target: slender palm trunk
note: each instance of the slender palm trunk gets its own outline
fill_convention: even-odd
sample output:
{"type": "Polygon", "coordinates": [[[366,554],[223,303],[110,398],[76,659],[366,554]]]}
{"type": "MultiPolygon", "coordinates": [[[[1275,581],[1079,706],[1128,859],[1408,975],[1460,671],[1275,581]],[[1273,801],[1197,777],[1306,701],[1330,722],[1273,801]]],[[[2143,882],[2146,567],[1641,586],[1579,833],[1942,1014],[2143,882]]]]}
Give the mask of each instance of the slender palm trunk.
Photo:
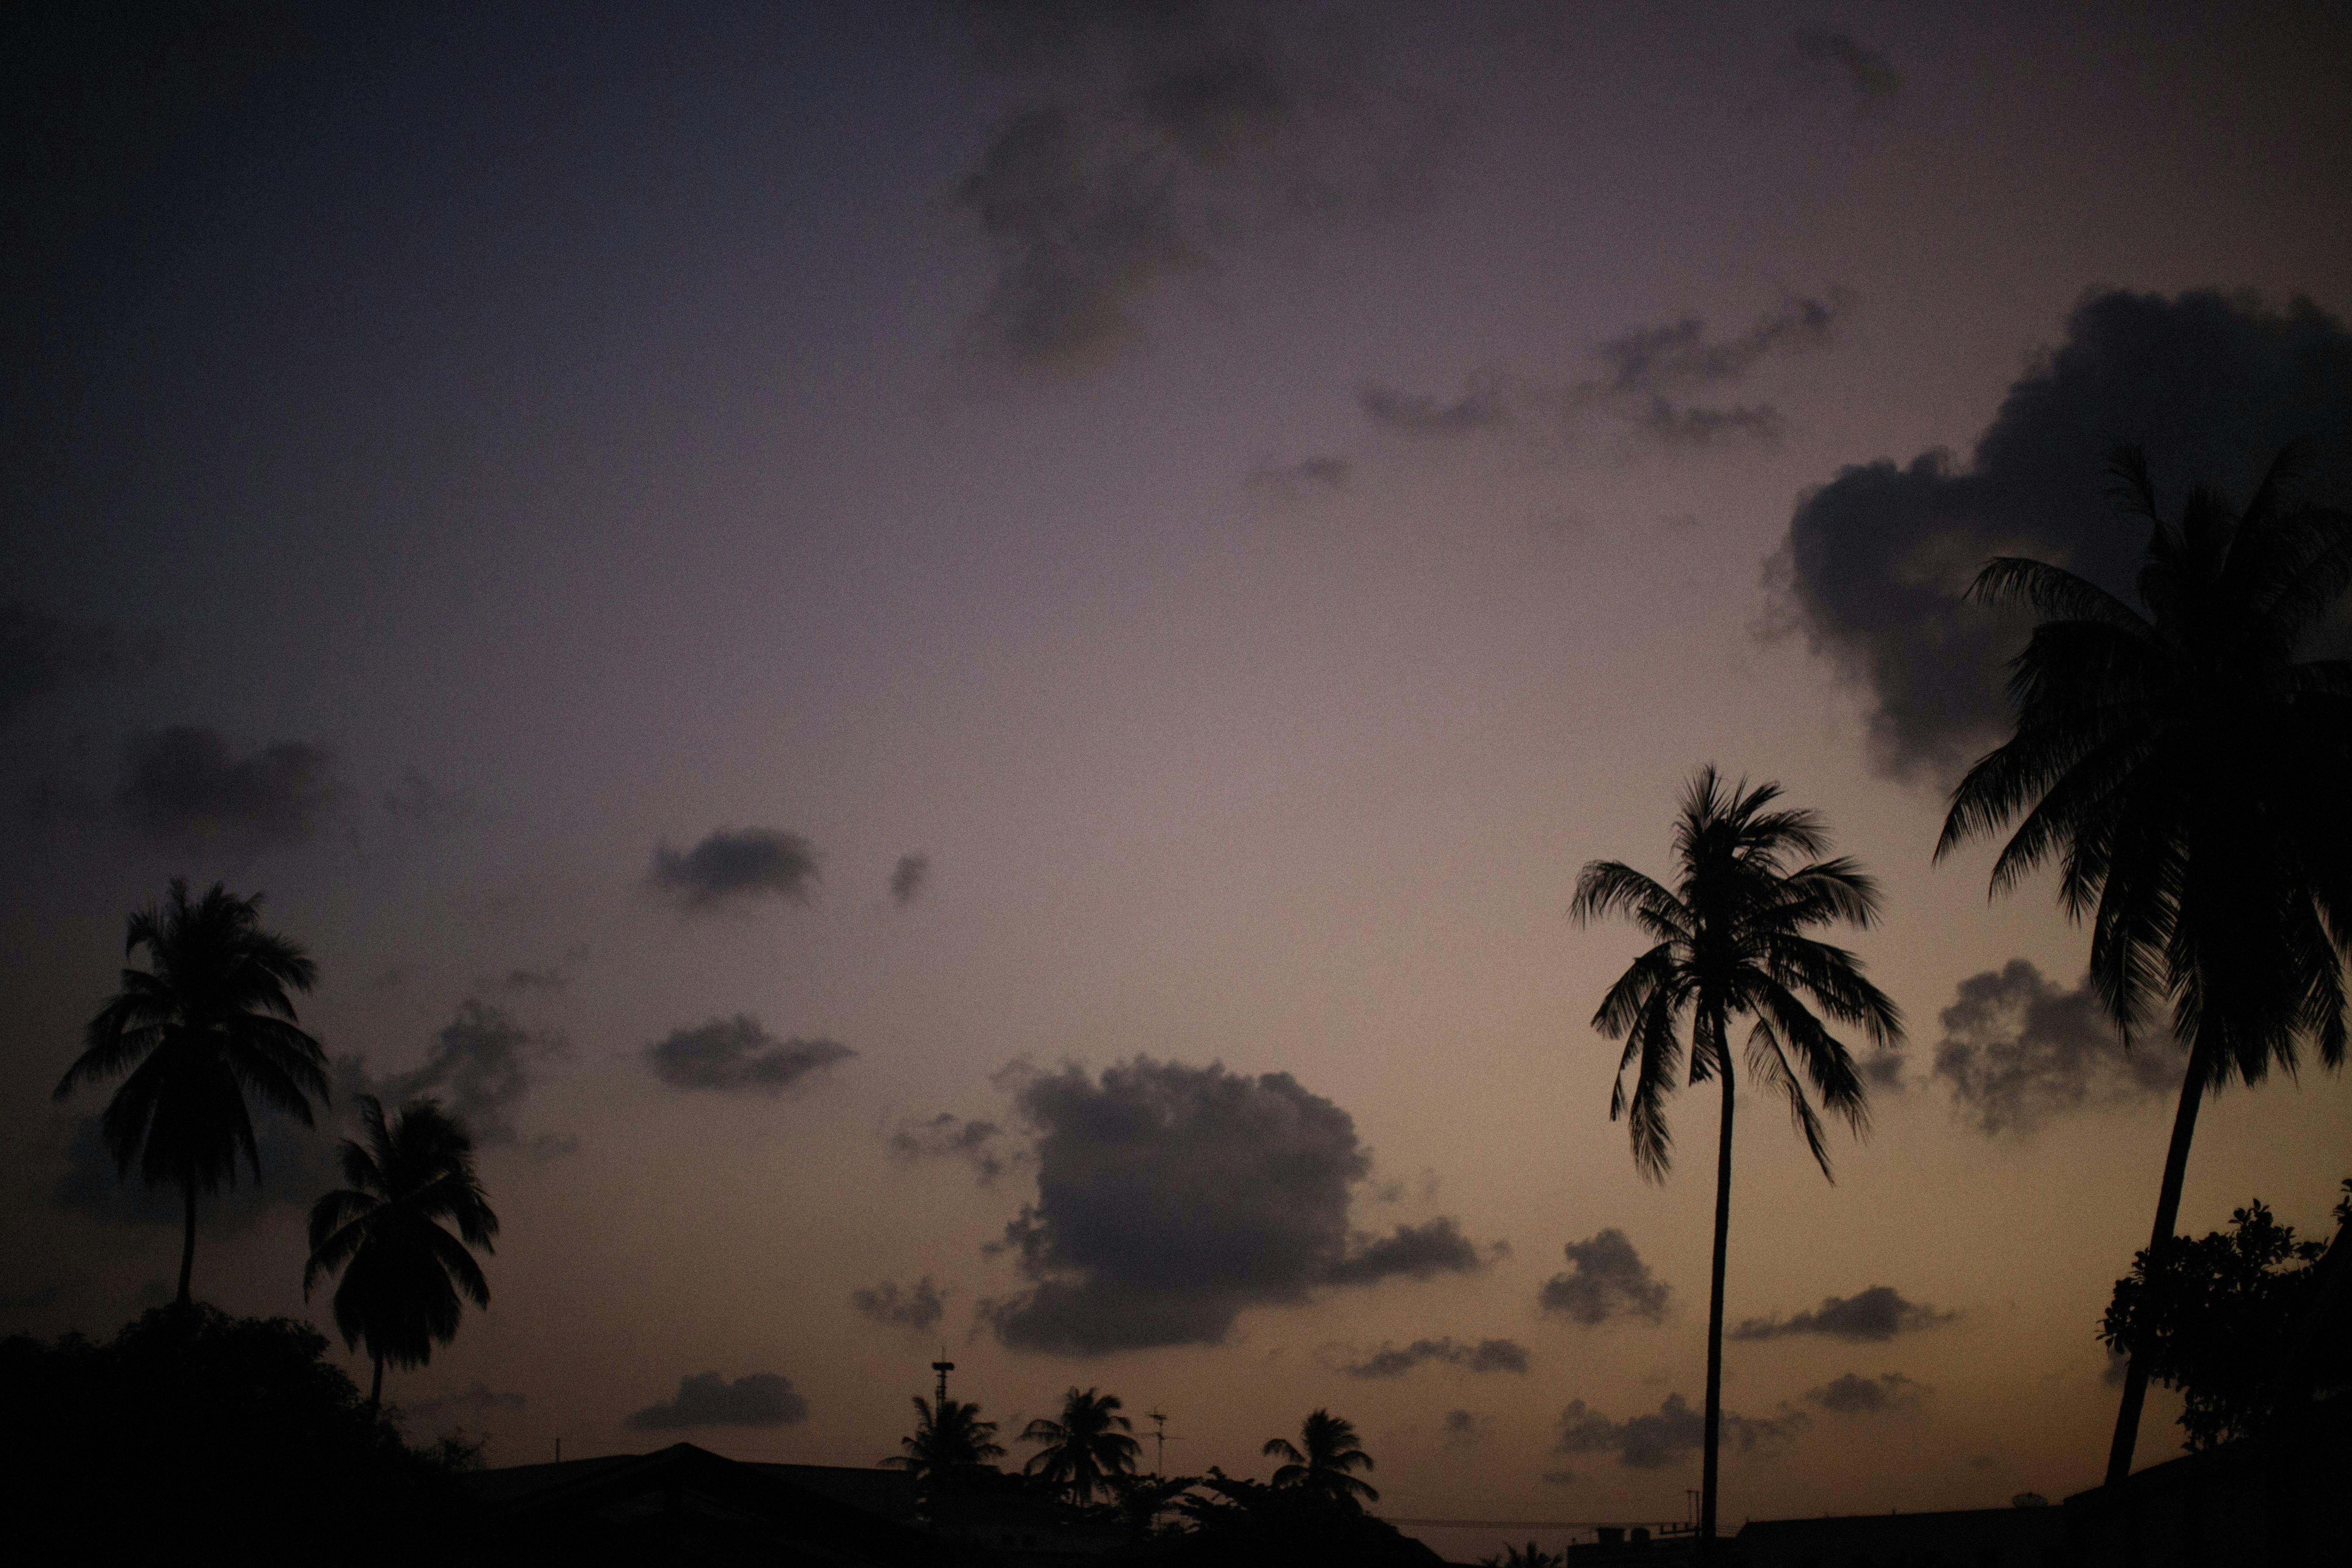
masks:
{"type": "Polygon", "coordinates": [[[196,1180],[192,1173],[184,1180],[184,1251],[179,1271],[176,1307],[184,1310],[192,1305],[191,1280],[196,1226],[196,1180]]]}
{"type": "Polygon", "coordinates": [[[1717,1031],[1722,1093],[1705,1401],[1702,1490],[1699,1526],[1701,1563],[1711,1563],[1716,1560],[1723,1335],[1734,1113],[1734,1076],[1719,1027],[1717,1031]]]}
{"type": "Polygon", "coordinates": [[[373,1373],[368,1405],[369,1411],[373,1413],[379,1409],[385,1359],[380,1351],[373,1353],[373,1373]]]}
{"type": "MultiPolygon", "coordinates": [[[[2196,1053],[2185,1076],[2164,1171],[2150,1244],[2151,1251],[2174,1237],[2186,1164],[2206,1080],[2200,1053],[2196,1053]]],[[[2148,1379],[2146,1364],[2137,1356],[2128,1365],[2105,1481],[2109,1486],[2120,1484],[2130,1473],[2148,1379]]]]}

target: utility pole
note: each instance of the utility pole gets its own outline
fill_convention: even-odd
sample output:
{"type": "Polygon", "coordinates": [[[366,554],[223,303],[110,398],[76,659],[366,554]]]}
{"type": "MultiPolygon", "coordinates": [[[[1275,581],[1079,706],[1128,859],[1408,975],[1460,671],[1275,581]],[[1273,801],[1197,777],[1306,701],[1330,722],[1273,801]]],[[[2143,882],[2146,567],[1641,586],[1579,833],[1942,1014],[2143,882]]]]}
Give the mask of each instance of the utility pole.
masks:
{"type": "Polygon", "coordinates": [[[936,1402],[934,1419],[937,1420],[937,1408],[946,1405],[948,1394],[947,1375],[956,1368],[953,1363],[944,1359],[945,1353],[943,1346],[941,1359],[931,1363],[932,1370],[938,1374],[936,1402]]]}

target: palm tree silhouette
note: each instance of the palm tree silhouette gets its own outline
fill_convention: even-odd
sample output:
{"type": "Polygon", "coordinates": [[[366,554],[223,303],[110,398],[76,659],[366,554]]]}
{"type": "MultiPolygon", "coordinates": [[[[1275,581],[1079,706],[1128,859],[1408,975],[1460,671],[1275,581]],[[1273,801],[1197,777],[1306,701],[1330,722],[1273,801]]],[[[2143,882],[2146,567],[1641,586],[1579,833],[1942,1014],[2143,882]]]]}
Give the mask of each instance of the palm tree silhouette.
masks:
{"type": "MultiPolygon", "coordinates": [[[[2115,498],[2150,530],[2136,591],[2145,614],[2075,574],[2034,559],[2000,558],[1987,563],[1969,592],[1987,604],[2027,605],[2045,616],[2012,666],[2013,738],[1979,761],[1955,789],[1936,857],[2025,815],[1991,870],[1996,896],[2053,856],[2060,862],[2062,907],[2092,925],[2090,979],[2126,1046],[2168,998],[2173,1037],[2189,1051],[2153,1222],[2152,1249],[2171,1241],[2200,1101],[2234,1079],[2255,1085],[2273,1063],[2293,1075],[2306,1037],[2331,1069],[2343,1062],[2347,1034],[2343,963],[2352,939],[2352,837],[2342,811],[2352,780],[2352,662],[2295,660],[2305,635],[2352,585],[2352,514],[2297,505],[2289,495],[2298,451],[2282,451],[2242,514],[2202,486],[2189,489],[2177,523],[2161,517],[2145,452],[2126,446],[2111,460],[2115,498]]],[[[2105,1479],[2127,1478],[2148,1376],[2137,1360],[2127,1373],[2105,1479]]]]}
{"type": "Polygon", "coordinates": [[[471,1137],[430,1098],[409,1103],[389,1125],[378,1098],[362,1095],[358,1101],[366,1142],[345,1140],[341,1153],[347,1187],[322,1194],[311,1210],[309,1226],[310,1253],[302,1281],[306,1301],[320,1277],[342,1271],[332,1302],[336,1324],[350,1347],[364,1341],[374,1367],[369,1407],[379,1405],[385,1363],[408,1367],[428,1363],[433,1345],[453,1340],[462,1314],[461,1296],[481,1309],[489,1305],[488,1283],[468,1248],[492,1252],[499,1223],[473,1169],[471,1137]]]}
{"type": "Polygon", "coordinates": [[[1685,1023],[1689,1032],[1688,1082],[1718,1079],[1721,1092],[1699,1529],[1702,1556],[1713,1553],[1717,1513],[1722,1341],[1735,1094],[1729,1033],[1735,1016],[1751,1019],[1745,1052],[1752,1079],[1786,1097],[1792,1118],[1826,1177],[1831,1174],[1822,1121],[1811,1095],[1858,1135],[1866,1130],[1866,1093],[1845,1046],[1831,1034],[1803,999],[1885,1047],[1900,1044],[1903,1029],[1897,1006],[1864,977],[1853,954],[1806,934],[1813,928],[1844,921],[1866,929],[1877,917],[1876,886],[1850,858],[1821,858],[1829,844],[1819,815],[1805,809],[1768,810],[1782,793],[1777,784],[1726,787],[1712,765],[1699,771],[1685,792],[1674,837],[1679,880],[1672,889],[1618,861],[1592,861],[1582,868],[1570,913],[1579,925],[1622,911],[1654,941],[1609,990],[1591,1021],[1598,1033],[1625,1042],[1611,1107],[1611,1119],[1628,1116],[1635,1164],[1645,1179],[1663,1181],[1672,1158],[1664,1105],[1682,1068],[1685,1023]],[[1623,1077],[1635,1073],[1630,1096],[1623,1077]]]}
{"type": "Polygon", "coordinates": [[[245,1091],[312,1126],[311,1099],[329,1100],[324,1055],[316,1040],[299,1027],[289,991],[310,992],[317,967],[301,946],[258,926],[259,896],[238,899],[218,883],[193,905],[184,879],[173,879],[163,902],[131,914],[127,924],[125,956],[146,950],[149,968],[121,971],[121,989],[86,1026],[83,1050],[57,1086],[53,1098],[62,1101],[79,1084],[129,1071],[102,1115],[101,1136],[124,1176],[136,1158],[148,1186],[176,1183],[184,1192],[185,1228],[176,1303],[190,1305],[197,1194],[236,1182],[240,1150],[258,1184],[262,1173],[245,1091]]]}
{"type": "Polygon", "coordinates": [[[1359,1436],[1350,1421],[1332,1415],[1327,1409],[1318,1409],[1305,1418],[1300,1434],[1304,1450],[1282,1437],[1270,1438],[1262,1447],[1263,1456],[1278,1456],[1288,1461],[1275,1471],[1271,1484],[1277,1489],[1300,1489],[1352,1508],[1360,1506],[1359,1500],[1378,1501],[1379,1491],[1349,1472],[1359,1468],[1370,1470],[1376,1467],[1370,1456],[1356,1446],[1359,1436]]]}
{"type": "Polygon", "coordinates": [[[998,1424],[979,1419],[977,1403],[941,1398],[936,1407],[919,1395],[912,1400],[919,1415],[915,1434],[901,1439],[902,1454],[887,1458],[881,1463],[908,1470],[927,1489],[982,1469],[1006,1452],[993,1438],[998,1424]]]}
{"type": "Polygon", "coordinates": [[[1093,1387],[1082,1391],[1074,1386],[1066,1391],[1059,1422],[1040,1417],[1032,1421],[1021,1435],[1021,1441],[1045,1444],[1024,1466],[1024,1473],[1039,1475],[1083,1506],[1091,1503],[1097,1488],[1108,1488],[1114,1478],[1133,1473],[1139,1457],[1139,1444],[1131,1435],[1130,1419],[1118,1414],[1122,1403],[1116,1395],[1101,1395],[1093,1387]]]}

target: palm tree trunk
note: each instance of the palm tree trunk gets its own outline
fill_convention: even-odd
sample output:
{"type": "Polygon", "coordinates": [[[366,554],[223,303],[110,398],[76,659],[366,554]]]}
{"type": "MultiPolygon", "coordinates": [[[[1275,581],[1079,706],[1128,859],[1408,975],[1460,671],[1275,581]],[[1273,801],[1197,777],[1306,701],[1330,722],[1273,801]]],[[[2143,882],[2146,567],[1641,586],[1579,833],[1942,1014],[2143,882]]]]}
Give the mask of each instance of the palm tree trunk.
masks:
{"type": "MultiPolygon", "coordinates": [[[[2201,1053],[2194,1053],[2183,1083],[2162,1179],[2150,1244],[2151,1252],[2173,1237],[2189,1149],[2204,1089],[2201,1053]]],[[[2115,1486],[2126,1480],[2130,1473],[2148,1379],[2145,1363],[2136,1355],[2127,1367],[2120,1407],[2112,1442],[2105,1485],[2115,1486]]]]}
{"type": "Polygon", "coordinates": [[[379,1409],[385,1359],[380,1351],[373,1353],[373,1375],[369,1399],[368,1408],[371,1415],[379,1409]]]}
{"type": "Polygon", "coordinates": [[[191,1282],[196,1225],[196,1180],[191,1173],[184,1181],[184,1251],[179,1271],[176,1307],[184,1310],[192,1305],[191,1282]]]}
{"type": "Polygon", "coordinates": [[[1705,1401],[1702,1489],[1699,1526],[1700,1562],[1704,1564],[1716,1561],[1723,1335],[1734,1114],[1734,1075],[1726,1050],[1717,1052],[1722,1093],[1705,1401]]]}

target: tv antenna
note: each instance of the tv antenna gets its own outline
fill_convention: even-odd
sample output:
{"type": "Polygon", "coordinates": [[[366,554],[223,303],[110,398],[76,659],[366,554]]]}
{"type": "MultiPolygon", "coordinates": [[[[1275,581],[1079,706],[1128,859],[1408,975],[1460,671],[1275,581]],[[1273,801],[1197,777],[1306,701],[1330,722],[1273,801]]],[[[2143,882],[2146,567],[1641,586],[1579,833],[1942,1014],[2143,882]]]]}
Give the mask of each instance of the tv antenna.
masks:
{"type": "Polygon", "coordinates": [[[941,1359],[931,1363],[931,1368],[938,1374],[936,1402],[939,1406],[944,1406],[947,1402],[948,1394],[947,1375],[955,1369],[955,1363],[943,1358],[945,1353],[943,1346],[941,1359]]]}
{"type": "Polygon", "coordinates": [[[1146,1418],[1153,1422],[1155,1429],[1153,1435],[1157,1447],[1154,1475],[1164,1477],[1164,1446],[1168,1438],[1164,1429],[1168,1417],[1165,1413],[1156,1410],[1146,1413],[1146,1418]]]}

